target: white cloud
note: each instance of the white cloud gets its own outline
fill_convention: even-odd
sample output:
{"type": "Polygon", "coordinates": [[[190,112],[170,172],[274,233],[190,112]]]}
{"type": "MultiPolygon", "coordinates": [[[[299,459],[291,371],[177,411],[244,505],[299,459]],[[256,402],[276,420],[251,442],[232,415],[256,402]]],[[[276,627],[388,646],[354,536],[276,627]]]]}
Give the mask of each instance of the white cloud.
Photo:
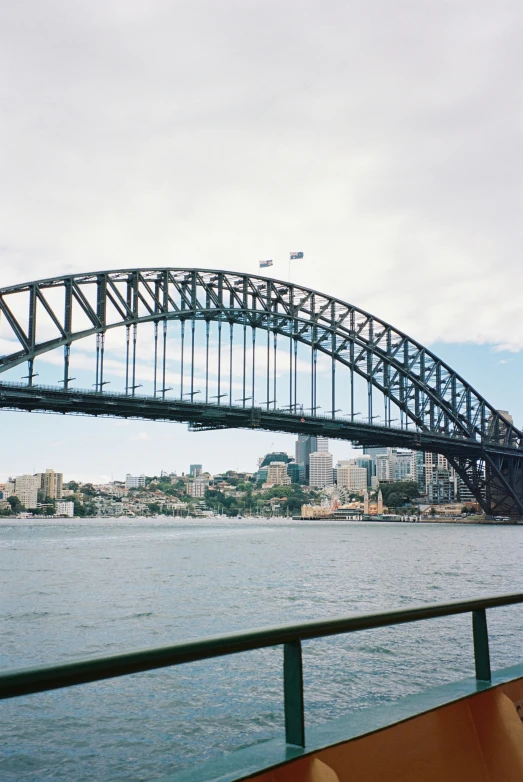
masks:
{"type": "MultiPolygon", "coordinates": [[[[124,267],[199,266],[258,273],[258,259],[273,258],[272,276],[286,279],[289,249],[304,250],[305,260],[291,263],[291,280],[339,297],[376,314],[428,345],[434,341],[488,343],[498,350],[517,352],[523,348],[523,325],[518,294],[523,284],[521,201],[523,174],[521,95],[523,8],[515,1],[463,0],[459,3],[373,0],[349,3],[327,0],[185,3],[96,0],[85,4],[29,0],[0,7],[0,99],[3,111],[0,132],[0,286],[75,272],[124,267]]],[[[198,448],[207,447],[215,467],[230,466],[237,453],[271,446],[263,437],[189,435],[176,426],[177,455],[198,460],[198,448]]],[[[123,381],[123,329],[107,337],[106,372],[123,381]]],[[[140,469],[141,454],[118,454],[108,445],[106,472],[116,459],[120,472],[140,469]]],[[[92,354],[74,345],[72,367],[93,372],[92,354]]],[[[85,459],[76,469],[88,474],[88,460],[98,459],[98,441],[67,461],[85,459]]],[[[53,439],[72,429],[71,419],[47,419],[53,439]]],[[[0,352],[11,352],[16,346],[0,317],[0,352]]],[[[5,414],[13,423],[12,441],[24,443],[22,418],[5,414]]],[[[41,357],[53,383],[52,368],[63,363],[60,352],[41,357]]],[[[143,358],[137,368],[146,385],[152,381],[152,368],[143,358]]],[[[169,365],[168,385],[179,384],[178,366],[169,365]]],[[[88,431],[107,431],[108,421],[89,422],[88,431]]],[[[196,350],[200,383],[204,372],[203,352],[196,350]]],[[[24,471],[27,454],[22,448],[17,469],[24,471]]],[[[285,371],[285,355],[278,354],[279,373],[285,371]]],[[[42,334],[52,334],[54,328],[42,322],[42,334]]],[[[15,310],[23,318],[27,303],[15,310]]]]}
{"type": "Polygon", "coordinates": [[[148,441],[151,439],[148,433],[143,431],[138,433],[134,434],[129,437],[129,440],[134,441],[148,441]]]}
{"type": "Polygon", "coordinates": [[[97,0],[82,7],[63,2],[44,6],[34,2],[3,5],[0,22],[3,122],[0,140],[4,151],[0,197],[3,220],[0,285],[74,271],[126,266],[195,265],[257,271],[258,258],[275,258],[274,277],[287,277],[287,252],[298,246],[307,253],[304,261],[292,265],[292,278],[371,310],[422,340],[490,342],[519,350],[523,345],[523,329],[518,302],[506,292],[522,286],[521,225],[522,140],[519,107],[523,10],[518,3],[465,0],[458,5],[433,0],[417,5],[401,0],[393,8],[384,0],[353,4],[308,0],[296,6],[277,2],[169,4],[156,0],[146,5],[97,0]]]}

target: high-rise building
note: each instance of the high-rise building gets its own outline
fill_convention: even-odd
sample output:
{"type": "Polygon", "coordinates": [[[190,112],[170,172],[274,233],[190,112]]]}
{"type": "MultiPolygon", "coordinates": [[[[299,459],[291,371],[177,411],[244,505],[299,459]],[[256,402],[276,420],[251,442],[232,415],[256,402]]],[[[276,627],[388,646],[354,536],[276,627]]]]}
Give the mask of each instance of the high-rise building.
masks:
{"type": "Polygon", "coordinates": [[[145,488],[145,475],[143,474],[139,476],[133,476],[130,474],[126,474],[125,485],[127,489],[138,488],[145,488]]]}
{"type": "Polygon", "coordinates": [[[367,486],[371,486],[372,482],[372,478],[375,473],[375,465],[370,455],[363,455],[365,456],[358,457],[354,460],[357,466],[366,468],[367,472],[367,486]]]}
{"type": "Polygon", "coordinates": [[[389,448],[385,447],[379,447],[363,446],[363,454],[371,456],[373,458],[379,455],[386,454],[389,448]]]}
{"type": "Polygon", "coordinates": [[[428,484],[428,503],[439,504],[451,503],[454,499],[454,494],[450,471],[442,467],[435,466],[432,471],[432,477],[428,484]]]}
{"type": "MultiPolygon", "coordinates": [[[[376,476],[379,481],[394,481],[394,468],[393,459],[391,458],[392,454],[387,452],[385,453],[376,455],[375,459],[376,463],[376,476]]],[[[387,449],[388,451],[392,451],[392,449],[387,449]]]]}
{"type": "Polygon", "coordinates": [[[191,464],[190,467],[189,475],[193,478],[197,478],[201,476],[202,472],[202,465],[200,464],[191,464]]]}
{"type": "Polygon", "coordinates": [[[331,453],[315,452],[310,454],[309,461],[309,484],[311,487],[322,488],[326,486],[332,485],[333,479],[333,458],[331,453]]]}
{"type": "Polygon", "coordinates": [[[287,462],[271,462],[267,468],[267,476],[266,483],[272,485],[290,485],[291,479],[287,471],[287,462]]]}
{"type": "Polygon", "coordinates": [[[364,467],[359,467],[354,463],[350,463],[346,464],[341,464],[337,466],[337,487],[347,487],[350,491],[363,492],[367,489],[367,469],[364,467]]]}
{"type": "Polygon", "coordinates": [[[37,475],[27,475],[16,476],[15,481],[15,494],[18,498],[21,504],[27,508],[36,508],[38,499],[39,480],[37,475]]]}
{"type": "Polygon", "coordinates": [[[297,484],[301,484],[305,482],[305,467],[303,464],[299,464],[295,462],[291,462],[287,464],[287,473],[290,477],[291,483],[297,484]]]}
{"type": "Polygon", "coordinates": [[[305,476],[306,480],[309,480],[309,462],[310,454],[318,451],[317,440],[316,436],[304,435],[298,435],[298,438],[296,442],[295,460],[297,464],[302,464],[305,469],[305,476]]]}
{"type": "Polygon", "coordinates": [[[55,503],[55,514],[59,516],[74,517],[74,502],[70,501],[59,501],[55,503]]]}
{"type": "Polygon", "coordinates": [[[396,451],[394,454],[394,481],[405,481],[411,479],[412,452],[409,449],[404,451],[396,451]]]}
{"type": "Polygon", "coordinates": [[[417,483],[418,487],[418,491],[422,494],[426,494],[425,473],[424,453],[421,451],[412,451],[411,455],[410,476],[410,480],[417,483]]]}
{"type": "Polygon", "coordinates": [[[442,500],[442,502],[453,502],[456,497],[458,488],[458,477],[454,470],[449,464],[447,459],[443,455],[425,452],[424,457],[425,487],[425,492],[429,498],[429,502],[436,502],[436,499],[430,499],[433,495],[437,496],[441,493],[439,489],[431,490],[430,487],[431,482],[440,480],[440,477],[436,474],[438,470],[443,470],[447,472],[450,489],[450,500],[442,500]]]}
{"type": "Polygon", "coordinates": [[[47,468],[44,473],[38,473],[37,476],[39,485],[38,487],[46,498],[55,499],[61,499],[63,495],[63,474],[55,472],[53,469],[47,468]]]}
{"type": "Polygon", "coordinates": [[[329,453],[329,441],[327,437],[319,436],[314,439],[316,439],[316,452],[325,453],[329,453]]]}
{"type": "Polygon", "coordinates": [[[273,462],[283,462],[287,463],[291,462],[291,458],[284,452],[270,452],[263,457],[258,460],[259,467],[260,469],[266,467],[273,462]]]}

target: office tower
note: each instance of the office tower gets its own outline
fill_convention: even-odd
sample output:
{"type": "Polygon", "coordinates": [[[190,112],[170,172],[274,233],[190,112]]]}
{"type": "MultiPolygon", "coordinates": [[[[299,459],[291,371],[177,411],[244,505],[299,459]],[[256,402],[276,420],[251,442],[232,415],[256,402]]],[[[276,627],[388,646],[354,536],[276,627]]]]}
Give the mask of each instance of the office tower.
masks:
{"type": "Polygon", "coordinates": [[[318,450],[317,441],[317,437],[306,435],[298,435],[298,438],[296,442],[296,458],[295,460],[297,464],[302,464],[305,469],[305,476],[306,480],[309,480],[309,460],[310,454],[318,450]]]}
{"type": "Polygon", "coordinates": [[[331,453],[315,452],[310,454],[309,461],[309,484],[311,487],[322,488],[326,486],[332,485],[333,477],[333,458],[331,453]]]}
{"type": "Polygon", "coordinates": [[[367,488],[367,469],[364,467],[360,467],[355,464],[349,464],[340,464],[337,468],[337,486],[347,488],[351,491],[360,492],[364,492],[367,488]]]}
{"type": "Polygon", "coordinates": [[[316,440],[316,452],[324,453],[328,453],[329,445],[329,440],[325,437],[319,436],[315,438],[316,440]]]}

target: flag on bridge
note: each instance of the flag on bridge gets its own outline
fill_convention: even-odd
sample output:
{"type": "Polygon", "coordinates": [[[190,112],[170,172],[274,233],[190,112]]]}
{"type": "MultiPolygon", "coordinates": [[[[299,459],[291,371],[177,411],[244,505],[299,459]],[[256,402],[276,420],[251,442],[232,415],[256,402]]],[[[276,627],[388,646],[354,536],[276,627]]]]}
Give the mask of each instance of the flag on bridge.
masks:
{"type": "Polygon", "coordinates": [[[259,261],[259,266],[260,268],[269,267],[273,265],[273,261],[271,260],[261,260],[263,261],[259,261]]]}
{"type": "Polygon", "coordinates": [[[301,251],[290,252],[290,260],[297,259],[303,259],[304,257],[304,253],[301,251]]]}

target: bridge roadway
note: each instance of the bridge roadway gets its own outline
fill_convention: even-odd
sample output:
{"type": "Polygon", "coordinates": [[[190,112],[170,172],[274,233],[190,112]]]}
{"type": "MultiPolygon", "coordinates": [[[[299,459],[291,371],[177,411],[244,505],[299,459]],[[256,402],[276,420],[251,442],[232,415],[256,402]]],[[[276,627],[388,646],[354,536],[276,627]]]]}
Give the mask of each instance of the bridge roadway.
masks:
{"type": "MultiPolygon", "coordinates": [[[[350,441],[358,445],[399,447],[453,455],[465,455],[469,458],[481,458],[484,453],[483,444],[476,439],[426,431],[365,423],[355,420],[317,415],[311,416],[279,409],[255,407],[243,407],[183,401],[168,398],[164,399],[145,395],[103,392],[72,388],[64,392],[64,388],[39,385],[30,386],[4,382],[0,386],[0,409],[34,412],[45,412],[187,423],[193,432],[234,428],[257,429],[295,434],[306,434],[350,441]]],[[[488,441],[488,451],[502,456],[514,454],[514,449],[488,441]]]]}

